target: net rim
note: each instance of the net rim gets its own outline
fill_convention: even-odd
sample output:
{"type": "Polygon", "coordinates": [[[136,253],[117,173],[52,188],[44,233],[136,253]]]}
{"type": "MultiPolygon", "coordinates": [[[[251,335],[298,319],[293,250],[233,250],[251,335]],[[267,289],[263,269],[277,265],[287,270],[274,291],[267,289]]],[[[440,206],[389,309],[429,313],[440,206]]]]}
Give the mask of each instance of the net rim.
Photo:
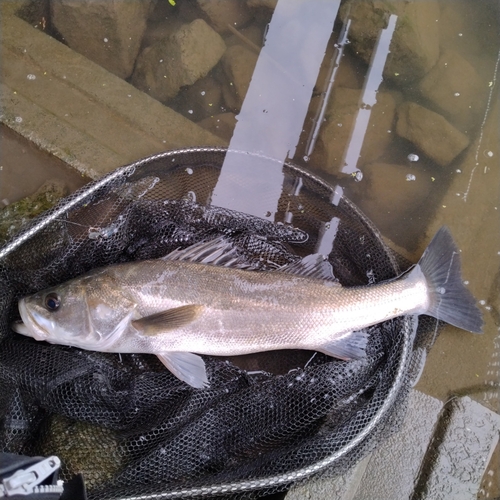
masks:
{"type": "MultiPolygon", "coordinates": [[[[332,454],[309,466],[300,468],[294,471],[268,477],[215,484],[208,486],[188,488],[158,493],[137,494],[120,496],[118,500],[158,500],[191,497],[203,497],[221,494],[241,493],[286,485],[308,477],[329,467],[342,458],[363,442],[388,413],[399,393],[410,358],[412,342],[418,323],[414,316],[404,316],[402,329],[403,339],[402,353],[393,383],[383,403],[368,424],[347,444],[332,454]]],[[[238,154],[249,155],[279,164],[307,178],[332,193],[339,194],[332,185],[313,173],[287,160],[283,161],[255,152],[242,151],[223,147],[192,147],[172,150],[148,156],[116,169],[97,180],[93,181],[78,190],[62,203],[38,217],[4,246],[0,251],[0,261],[52,222],[99,190],[120,177],[130,177],[140,168],[156,161],[182,154],[217,153],[225,154],[229,152],[238,154]]],[[[371,221],[357,206],[340,192],[342,202],[347,204],[378,239],[386,246],[381,234],[371,221]]],[[[390,251],[387,255],[396,273],[400,270],[395,257],[390,251]]]]}

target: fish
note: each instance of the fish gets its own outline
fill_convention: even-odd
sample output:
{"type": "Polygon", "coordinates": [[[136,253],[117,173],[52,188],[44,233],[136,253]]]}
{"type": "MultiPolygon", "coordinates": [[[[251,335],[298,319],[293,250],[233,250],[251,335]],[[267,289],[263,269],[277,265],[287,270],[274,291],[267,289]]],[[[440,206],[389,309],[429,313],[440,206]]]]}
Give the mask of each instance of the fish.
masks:
{"type": "Polygon", "coordinates": [[[163,258],[117,264],[99,268],[59,285],[20,299],[18,305],[21,320],[11,325],[14,331],[41,341],[103,352],[155,354],[174,375],[194,388],[200,389],[210,385],[202,355],[229,356],[284,349],[304,349],[318,351],[345,361],[365,357],[368,338],[368,327],[402,315],[428,315],[470,332],[482,333],[483,318],[474,298],[461,279],[459,252],[448,229],[443,226],[436,234],[415,266],[394,279],[364,286],[344,287],[335,280],[331,265],[325,256],[314,254],[271,271],[257,271],[248,269],[232,243],[223,237],[175,250],[163,258]]]}

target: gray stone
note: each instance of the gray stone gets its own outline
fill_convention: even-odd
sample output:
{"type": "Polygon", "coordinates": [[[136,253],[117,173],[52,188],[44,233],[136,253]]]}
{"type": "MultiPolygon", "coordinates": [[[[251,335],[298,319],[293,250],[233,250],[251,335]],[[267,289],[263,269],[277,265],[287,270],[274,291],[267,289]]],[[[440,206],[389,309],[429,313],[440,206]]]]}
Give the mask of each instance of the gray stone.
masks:
{"type": "Polygon", "coordinates": [[[408,403],[407,414],[401,429],[386,440],[371,454],[365,473],[353,500],[379,499],[390,500],[410,499],[421,468],[421,464],[433,435],[436,423],[443,405],[441,401],[417,391],[412,391],[408,403]]]}
{"type": "Polygon", "coordinates": [[[234,113],[229,112],[213,115],[197,123],[202,127],[225,140],[228,144],[229,143],[236,125],[236,118],[234,113]]]}
{"type": "Polygon", "coordinates": [[[435,66],[422,80],[419,84],[419,89],[423,96],[431,102],[437,110],[445,114],[454,125],[465,130],[474,125],[478,125],[478,121],[484,113],[488,87],[481,79],[473,66],[457,52],[448,50],[443,53],[435,66]]]}
{"type": "Polygon", "coordinates": [[[440,500],[446,498],[457,500],[472,500],[477,498],[480,484],[484,471],[498,442],[500,429],[500,416],[466,396],[452,402],[451,414],[445,424],[445,428],[437,446],[435,458],[431,465],[431,470],[426,478],[425,485],[416,497],[427,500],[440,500]]]}
{"type": "Polygon", "coordinates": [[[229,47],[233,45],[242,45],[247,48],[249,48],[251,43],[252,47],[256,47],[260,48],[263,43],[263,31],[257,24],[252,24],[246,28],[238,30],[241,36],[238,36],[234,34],[225,39],[226,45],[229,47]],[[246,43],[245,40],[248,40],[249,43],[246,43]]]}
{"type": "Polygon", "coordinates": [[[222,63],[226,78],[226,82],[222,89],[225,102],[228,107],[235,111],[239,111],[249,86],[255,66],[257,62],[257,56],[254,52],[240,45],[235,45],[228,48],[222,59],[222,63]]]}
{"type": "Polygon", "coordinates": [[[168,38],[157,42],[151,46],[145,48],[139,56],[132,79],[134,85],[160,101],[165,101],[175,96],[181,87],[194,84],[197,80],[205,76],[217,63],[224,53],[226,46],[221,37],[202,19],[197,19],[191,23],[184,25],[168,38]]]}
{"type": "Polygon", "coordinates": [[[181,28],[184,23],[176,16],[158,16],[158,17],[149,21],[148,26],[143,38],[142,47],[148,47],[160,41],[164,40],[181,28]]]}
{"type": "Polygon", "coordinates": [[[398,107],[398,115],[396,129],[397,134],[413,143],[417,148],[441,166],[445,166],[451,163],[455,157],[459,154],[469,145],[469,138],[451,125],[444,117],[413,102],[406,102],[398,107]]]}
{"type": "Polygon", "coordinates": [[[240,0],[197,0],[197,4],[205,14],[209,20],[210,25],[219,33],[228,32],[228,24],[236,28],[244,25],[252,18],[252,14],[245,3],[240,0]]]}
{"type": "Polygon", "coordinates": [[[421,1],[397,2],[386,0],[348,0],[341,8],[341,16],[344,21],[349,17],[352,21],[349,36],[354,52],[362,58],[366,63],[370,63],[373,51],[380,32],[386,26],[388,14],[394,14],[398,16],[396,27],[392,40],[384,72],[384,76],[396,82],[407,83],[420,79],[435,65],[439,56],[439,5],[435,0],[421,1]]]}
{"type": "Polygon", "coordinates": [[[116,1],[104,2],[100,0],[51,0],[51,18],[54,25],[71,48],[90,59],[121,78],[128,78],[133,70],[146,26],[146,22],[151,4],[151,0],[124,1],[116,1]]]}
{"type": "Polygon", "coordinates": [[[185,116],[196,122],[200,121],[210,115],[213,115],[221,112],[221,101],[222,97],[220,85],[214,78],[209,75],[200,79],[187,89],[183,89],[178,95],[176,102],[175,109],[180,112],[185,116]]]}
{"type": "MultiPolygon", "coordinates": [[[[360,105],[361,89],[336,88],[332,94],[331,101],[328,106],[326,120],[321,129],[316,151],[312,154],[312,160],[326,170],[332,173],[338,172],[342,167],[345,152],[352,138],[352,133],[360,105]],[[321,161],[317,156],[322,155],[321,161]]],[[[395,100],[391,93],[383,92],[377,92],[377,103],[372,108],[369,124],[364,137],[354,139],[363,141],[363,145],[358,163],[360,166],[368,162],[377,160],[383,153],[393,137],[393,128],[396,106],[395,100]]]]}
{"type": "Polygon", "coordinates": [[[263,7],[265,8],[274,10],[277,4],[278,0],[247,0],[247,5],[250,7],[254,8],[263,7]]]}

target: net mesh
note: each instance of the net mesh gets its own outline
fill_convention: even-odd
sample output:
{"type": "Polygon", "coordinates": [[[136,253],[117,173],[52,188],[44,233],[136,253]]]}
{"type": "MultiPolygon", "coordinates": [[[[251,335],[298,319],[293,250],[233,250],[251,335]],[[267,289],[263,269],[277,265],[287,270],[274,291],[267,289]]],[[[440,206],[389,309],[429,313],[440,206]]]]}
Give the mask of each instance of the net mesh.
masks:
{"type": "Polygon", "coordinates": [[[218,149],[196,149],[164,153],[124,167],[70,196],[37,219],[2,250],[0,262],[0,416],[0,449],[27,455],[58,455],[63,463],[61,478],[68,479],[77,472],[84,472],[90,499],[161,498],[230,497],[251,498],[287,488],[291,484],[317,473],[341,474],[399,425],[410,386],[418,372],[423,353],[433,335],[436,322],[421,318],[416,338],[416,319],[405,316],[371,327],[366,359],[346,362],[308,351],[285,351],[222,359],[205,357],[211,388],[197,391],[176,378],[152,355],[108,354],[37,342],[13,333],[8,325],[18,317],[17,299],[107,264],[160,257],[175,249],[222,235],[232,240],[255,273],[270,270],[314,252],[328,224],[339,221],[329,260],[336,278],[345,286],[367,284],[392,278],[401,272],[400,263],[368,219],[348,200],[323,181],[289,163],[257,158],[283,170],[284,182],[274,222],[210,205],[211,194],[218,179],[226,151],[218,149]]]}

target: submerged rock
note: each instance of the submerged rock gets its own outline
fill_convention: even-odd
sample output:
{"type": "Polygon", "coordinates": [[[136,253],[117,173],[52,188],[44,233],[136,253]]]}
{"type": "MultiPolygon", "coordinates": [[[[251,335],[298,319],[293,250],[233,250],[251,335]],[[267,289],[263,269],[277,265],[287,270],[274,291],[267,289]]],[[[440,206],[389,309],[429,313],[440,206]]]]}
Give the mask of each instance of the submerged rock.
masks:
{"type": "Polygon", "coordinates": [[[247,4],[249,7],[256,8],[262,7],[274,10],[278,2],[278,0],[247,0],[247,4]]]}
{"type": "Polygon", "coordinates": [[[68,189],[61,181],[55,180],[50,180],[46,182],[33,194],[7,206],[0,210],[0,245],[11,238],[30,220],[37,215],[47,210],[56,204],[60,199],[68,194],[68,189]]]}
{"type": "Polygon", "coordinates": [[[235,28],[238,28],[246,23],[252,18],[252,14],[245,3],[240,0],[197,0],[197,4],[205,14],[209,20],[210,24],[218,33],[229,32],[228,23],[235,28]]]}
{"type": "Polygon", "coordinates": [[[183,86],[191,85],[204,76],[214,67],[222,56],[226,48],[224,41],[203,19],[198,19],[190,23],[183,25],[169,37],[145,48],[139,56],[132,79],[132,84],[160,101],[165,101],[174,97],[183,86]]]}
{"type": "Polygon", "coordinates": [[[416,147],[439,165],[446,166],[469,145],[469,138],[454,127],[442,116],[415,103],[411,102],[406,102],[398,107],[396,130],[397,134],[413,143],[416,147]]]}
{"type": "Polygon", "coordinates": [[[437,62],[439,55],[439,27],[438,22],[440,14],[439,5],[435,0],[402,2],[387,0],[347,0],[341,8],[341,17],[345,21],[350,18],[352,22],[349,33],[349,37],[353,51],[367,63],[370,63],[375,46],[380,33],[387,25],[387,19],[390,14],[394,14],[398,16],[383,76],[397,82],[406,83],[421,79],[437,62]]]}
{"type": "Polygon", "coordinates": [[[258,56],[250,50],[240,45],[235,45],[228,48],[222,59],[222,64],[227,80],[222,89],[223,95],[227,106],[235,111],[239,111],[249,86],[258,56]]]}
{"type": "Polygon", "coordinates": [[[245,28],[237,30],[240,36],[233,34],[224,39],[228,48],[229,47],[235,45],[241,45],[247,48],[250,48],[250,44],[254,44],[252,47],[260,49],[263,43],[263,31],[258,24],[252,24],[245,28]]]}
{"type": "Polygon", "coordinates": [[[225,113],[222,113],[206,118],[197,124],[214,134],[220,137],[229,143],[236,125],[236,117],[234,113],[229,112],[225,113]]]}
{"type": "Polygon", "coordinates": [[[152,4],[152,0],[123,1],[77,0],[51,0],[51,21],[69,46],[74,50],[85,56],[121,78],[127,78],[132,73],[146,27],[146,23],[152,4]]]}
{"type": "Polygon", "coordinates": [[[438,62],[419,84],[419,89],[423,96],[431,102],[437,109],[443,113],[458,127],[465,130],[477,123],[479,119],[484,113],[484,106],[488,91],[488,86],[484,84],[473,66],[457,52],[448,50],[443,53],[438,62]]]}
{"type": "Polygon", "coordinates": [[[193,121],[197,122],[209,116],[220,112],[222,95],[220,85],[212,76],[209,75],[196,82],[188,88],[181,90],[174,101],[170,103],[171,107],[193,121]]]}

